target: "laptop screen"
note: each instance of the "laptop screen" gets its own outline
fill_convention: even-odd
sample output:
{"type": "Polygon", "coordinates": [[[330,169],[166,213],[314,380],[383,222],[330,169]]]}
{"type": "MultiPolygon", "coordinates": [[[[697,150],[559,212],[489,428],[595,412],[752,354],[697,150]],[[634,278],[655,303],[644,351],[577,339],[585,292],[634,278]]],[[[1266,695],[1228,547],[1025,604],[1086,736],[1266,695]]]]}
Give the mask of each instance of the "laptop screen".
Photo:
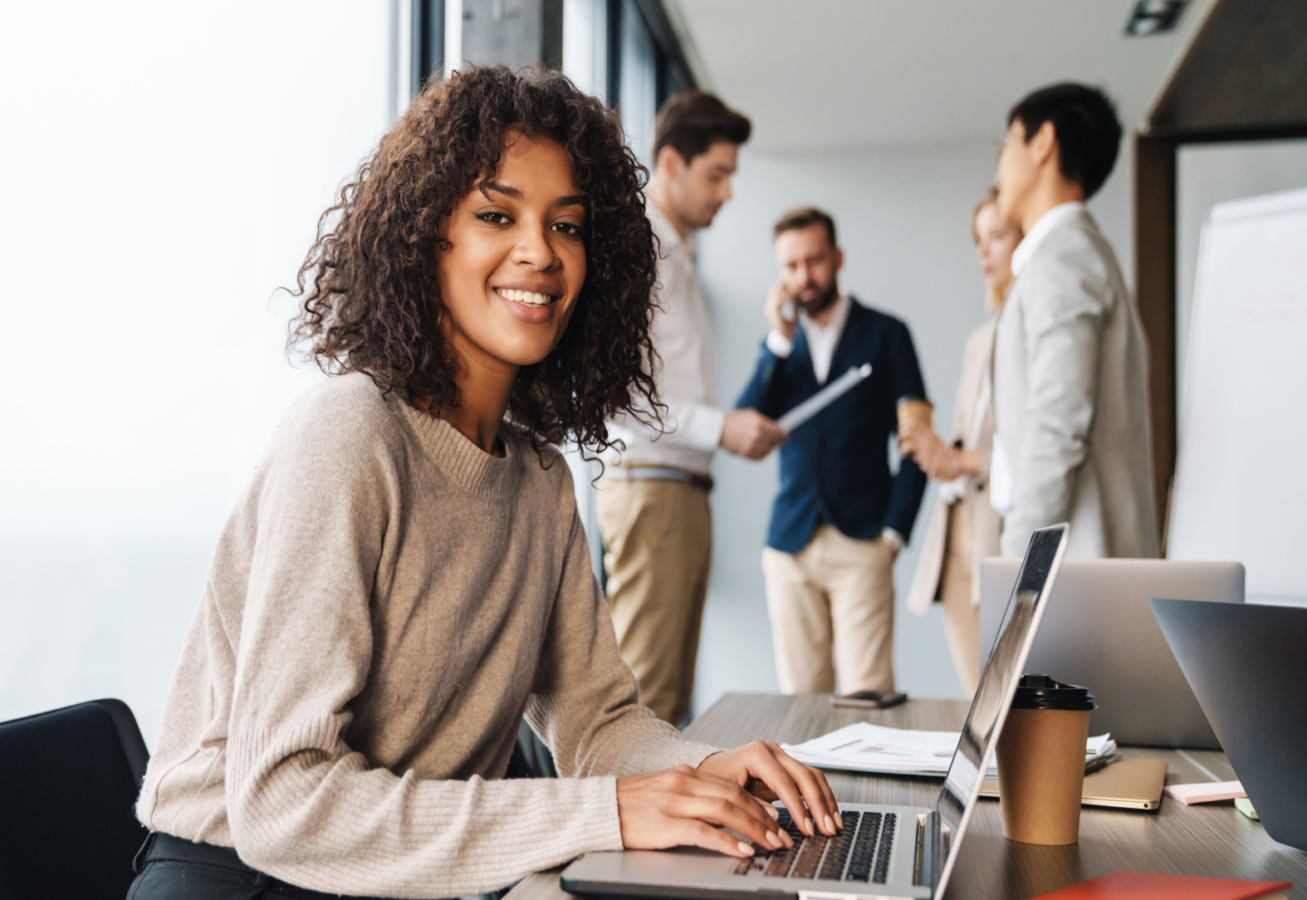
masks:
{"type": "Polygon", "coordinates": [[[951,869],[963,830],[979,794],[980,786],[1021,675],[1044,604],[1061,561],[1067,526],[1059,525],[1035,531],[1027,549],[991,654],[980,679],[978,688],[936,805],[941,827],[950,838],[948,858],[941,876],[941,888],[951,869]]]}

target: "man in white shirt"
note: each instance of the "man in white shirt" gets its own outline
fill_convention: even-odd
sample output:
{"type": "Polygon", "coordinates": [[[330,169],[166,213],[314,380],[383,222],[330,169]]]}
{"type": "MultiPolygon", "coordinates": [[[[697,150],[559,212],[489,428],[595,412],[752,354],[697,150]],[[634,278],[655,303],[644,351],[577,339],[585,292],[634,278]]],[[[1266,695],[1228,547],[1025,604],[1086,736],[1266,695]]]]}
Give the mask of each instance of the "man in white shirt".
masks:
{"type": "Polygon", "coordinates": [[[780,487],[772,509],[762,563],[780,687],[785,694],[834,692],[893,692],[893,562],[912,529],[927,479],[913,460],[903,460],[897,472],[890,471],[887,444],[896,431],[898,403],[925,400],[925,389],[907,324],[839,292],[837,275],[844,262],[832,217],[817,208],[804,208],[788,212],[774,226],[774,247],[782,275],[767,300],[766,315],[770,328],[753,376],[737,403],[777,417],[811,399],[819,390],[852,369],[869,366],[871,375],[798,427],[780,452],[780,487]]]}
{"type": "Polygon", "coordinates": [[[991,375],[996,430],[991,467],[991,504],[1005,517],[1001,545],[1004,556],[1022,556],[1033,530],[1065,520],[1071,522],[1068,553],[1083,557],[1155,557],[1159,552],[1151,453],[1146,340],[1114,253],[1084,206],[1112,173],[1122,133],[1111,102],[1101,91],[1078,84],[1058,84],[1032,93],[1012,109],[996,177],[999,212],[1026,234],[1012,256],[1014,281],[998,320],[991,375]]]}
{"type": "Polygon", "coordinates": [[[655,125],[654,168],[648,211],[660,252],[658,296],[661,306],[652,323],[652,341],[658,360],[655,377],[660,400],[665,406],[662,430],[627,417],[610,423],[610,434],[624,442],[626,448],[605,455],[606,472],[599,484],[597,512],[604,549],[608,596],[621,652],[637,676],[642,702],[664,720],[678,726],[689,714],[702,613],[706,597],[711,556],[710,470],[713,454],[719,447],[750,460],[762,459],[786,437],[776,422],[750,409],[724,411],[717,406],[715,350],[712,323],[695,268],[695,231],[708,227],[729,197],[739,149],[752,131],[748,119],[726,107],[716,96],[687,90],[670,98],[659,112],[655,125]]]}

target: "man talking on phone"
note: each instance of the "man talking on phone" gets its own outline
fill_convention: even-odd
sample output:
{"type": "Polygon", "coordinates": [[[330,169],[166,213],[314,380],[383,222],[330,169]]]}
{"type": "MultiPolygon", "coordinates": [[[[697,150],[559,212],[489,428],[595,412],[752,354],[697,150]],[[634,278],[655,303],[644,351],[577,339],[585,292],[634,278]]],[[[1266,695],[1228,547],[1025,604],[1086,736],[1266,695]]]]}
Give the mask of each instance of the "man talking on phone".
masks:
{"type": "Polygon", "coordinates": [[[753,377],[735,404],[777,419],[850,370],[870,364],[871,374],[795,429],[780,449],[780,488],[774,503],[762,562],[780,686],[783,693],[832,693],[838,688],[845,693],[876,692],[893,693],[893,562],[912,531],[927,479],[914,462],[903,459],[896,473],[891,472],[887,443],[896,432],[898,404],[924,406],[925,390],[910,332],[902,321],[866,306],[839,290],[838,274],[844,262],[832,217],[815,207],[788,212],[774,226],[774,247],[781,275],[766,300],[765,313],[769,328],[753,377]]]}

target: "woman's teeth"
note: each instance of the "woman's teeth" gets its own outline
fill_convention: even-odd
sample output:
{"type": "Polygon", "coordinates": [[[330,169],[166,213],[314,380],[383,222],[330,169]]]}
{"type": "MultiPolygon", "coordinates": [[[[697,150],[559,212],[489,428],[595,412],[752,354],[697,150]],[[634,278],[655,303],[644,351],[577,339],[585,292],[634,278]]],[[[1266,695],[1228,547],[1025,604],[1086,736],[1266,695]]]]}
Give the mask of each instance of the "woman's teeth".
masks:
{"type": "Polygon", "coordinates": [[[546,305],[553,299],[551,295],[520,290],[504,289],[496,289],[497,293],[507,300],[534,306],[546,305]]]}

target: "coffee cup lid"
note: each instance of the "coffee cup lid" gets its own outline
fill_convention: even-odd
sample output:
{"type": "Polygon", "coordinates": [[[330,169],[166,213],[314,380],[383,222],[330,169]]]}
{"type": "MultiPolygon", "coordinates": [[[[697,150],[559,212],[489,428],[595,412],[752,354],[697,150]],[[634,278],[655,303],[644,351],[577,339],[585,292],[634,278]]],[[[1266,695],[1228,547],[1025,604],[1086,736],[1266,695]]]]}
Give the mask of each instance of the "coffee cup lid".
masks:
{"type": "Polygon", "coordinates": [[[1045,675],[1039,674],[1028,674],[1021,678],[1011,706],[1012,709],[1070,710],[1075,711],[1094,710],[1096,706],[1093,695],[1084,687],[1060,683],[1045,675]]]}

